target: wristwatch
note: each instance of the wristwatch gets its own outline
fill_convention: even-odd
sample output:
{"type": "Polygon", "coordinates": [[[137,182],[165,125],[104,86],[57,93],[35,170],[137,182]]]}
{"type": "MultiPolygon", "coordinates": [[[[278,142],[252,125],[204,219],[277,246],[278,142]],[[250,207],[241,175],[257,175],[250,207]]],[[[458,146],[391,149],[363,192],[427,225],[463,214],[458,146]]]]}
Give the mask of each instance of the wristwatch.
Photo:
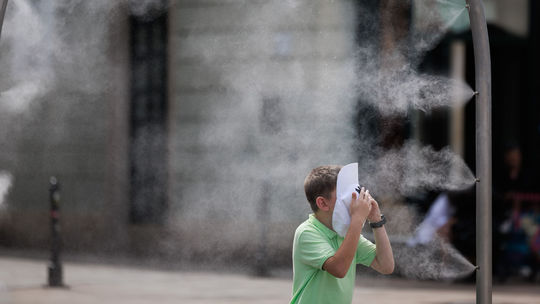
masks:
{"type": "Polygon", "coordinates": [[[370,227],[373,228],[379,228],[383,226],[386,222],[386,219],[384,215],[382,213],[381,216],[381,220],[379,222],[371,223],[370,222],[370,227]]]}

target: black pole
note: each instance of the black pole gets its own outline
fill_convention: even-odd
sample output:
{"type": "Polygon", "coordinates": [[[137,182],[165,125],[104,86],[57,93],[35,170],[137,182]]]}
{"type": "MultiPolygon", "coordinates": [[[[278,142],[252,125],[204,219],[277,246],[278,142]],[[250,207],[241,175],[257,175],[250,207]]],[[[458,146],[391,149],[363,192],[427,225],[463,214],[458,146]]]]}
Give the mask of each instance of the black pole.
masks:
{"type": "Polygon", "coordinates": [[[55,177],[50,177],[50,212],[51,234],[51,255],[50,262],[48,266],[48,285],[51,287],[62,287],[64,286],[62,278],[62,267],[60,257],[61,248],[60,225],[59,219],[60,215],[59,205],[60,201],[60,185],[55,177]]]}
{"type": "Polygon", "coordinates": [[[476,97],[476,174],[478,182],[476,189],[476,257],[478,269],[476,283],[476,301],[480,304],[492,304],[492,175],[492,148],[491,143],[492,139],[491,118],[491,69],[490,50],[486,19],[484,13],[484,6],[481,0],[467,0],[473,41],[475,66],[476,97]]]}
{"type": "Polygon", "coordinates": [[[1,36],[2,27],[5,14],[7,6],[7,4],[8,0],[0,0],[1,1],[0,12],[0,34],[1,36]]]}

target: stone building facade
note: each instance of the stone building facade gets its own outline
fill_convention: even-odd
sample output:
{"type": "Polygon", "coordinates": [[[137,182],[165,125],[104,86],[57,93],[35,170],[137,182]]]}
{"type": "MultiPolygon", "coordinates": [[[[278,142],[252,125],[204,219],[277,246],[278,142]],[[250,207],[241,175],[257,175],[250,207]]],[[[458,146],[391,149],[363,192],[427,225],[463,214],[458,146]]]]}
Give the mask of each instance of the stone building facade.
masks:
{"type": "MultiPolygon", "coordinates": [[[[303,179],[312,167],[328,163],[343,163],[350,160],[350,148],[339,139],[352,133],[347,112],[355,97],[350,90],[354,72],[353,58],[355,13],[353,1],[250,1],[176,0],[142,17],[133,14],[127,6],[81,4],[67,7],[29,6],[30,18],[48,12],[55,22],[48,28],[65,45],[83,53],[67,52],[69,59],[53,57],[60,63],[49,71],[56,79],[22,111],[3,111],[0,168],[12,176],[12,184],[1,212],[0,234],[2,246],[44,249],[48,247],[48,179],[54,174],[61,183],[62,233],[66,250],[75,252],[112,253],[122,252],[136,255],[166,257],[177,260],[228,260],[251,261],[270,258],[277,263],[288,263],[294,227],[310,212],[303,194],[303,179]],[[77,39],[88,38],[83,47],[77,39]],[[91,32],[98,23],[100,33],[91,32]]],[[[5,55],[18,41],[14,28],[25,7],[9,8],[2,39],[5,55]]],[[[0,61],[6,70],[14,57],[7,55],[0,61]]],[[[10,76],[5,78],[14,83],[21,80],[10,76]]]]}

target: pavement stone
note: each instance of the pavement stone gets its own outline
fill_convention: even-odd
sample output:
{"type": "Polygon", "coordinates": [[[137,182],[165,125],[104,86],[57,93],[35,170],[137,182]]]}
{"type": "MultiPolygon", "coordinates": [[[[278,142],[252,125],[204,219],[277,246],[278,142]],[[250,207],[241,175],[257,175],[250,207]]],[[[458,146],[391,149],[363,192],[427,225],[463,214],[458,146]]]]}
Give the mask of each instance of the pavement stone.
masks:
{"type": "MultiPolygon", "coordinates": [[[[292,281],[287,275],[267,278],[256,277],[241,273],[209,272],[146,269],[141,267],[73,262],[64,263],[64,282],[69,286],[65,288],[50,288],[44,286],[47,279],[47,262],[43,260],[0,256],[0,304],[54,304],[71,304],[102,303],[106,304],[189,303],[288,303],[291,295],[292,281]]],[[[466,304],[475,302],[474,285],[464,285],[435,282],[416,282],[393,277],[387,278],[358,277],[353,303],[446,304],[466,304]]],[[[528,284],[515,284],[507,286],[494,286],[493,303],[540,304],[540,286],[528,284]]]]}

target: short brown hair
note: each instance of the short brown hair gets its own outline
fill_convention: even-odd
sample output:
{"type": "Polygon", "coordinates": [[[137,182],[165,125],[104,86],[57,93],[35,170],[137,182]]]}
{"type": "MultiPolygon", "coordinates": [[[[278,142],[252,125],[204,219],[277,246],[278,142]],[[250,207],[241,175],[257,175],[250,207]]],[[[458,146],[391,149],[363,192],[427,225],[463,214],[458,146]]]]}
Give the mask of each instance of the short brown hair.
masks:
{"type": "Polygon", "coordinates": [[[318,212],[318,207],[316,204],[316,198],[320,196],[327,198],[329,198],[332,191],[336,189],[337,177],[339,172],[342,166],[334,165],[327,166],[322,166],[315,168],[309,173],[305,179],[304,184],[304,188],[307,200],[310,204],[311,208],[314,212],[318,212]]]}

